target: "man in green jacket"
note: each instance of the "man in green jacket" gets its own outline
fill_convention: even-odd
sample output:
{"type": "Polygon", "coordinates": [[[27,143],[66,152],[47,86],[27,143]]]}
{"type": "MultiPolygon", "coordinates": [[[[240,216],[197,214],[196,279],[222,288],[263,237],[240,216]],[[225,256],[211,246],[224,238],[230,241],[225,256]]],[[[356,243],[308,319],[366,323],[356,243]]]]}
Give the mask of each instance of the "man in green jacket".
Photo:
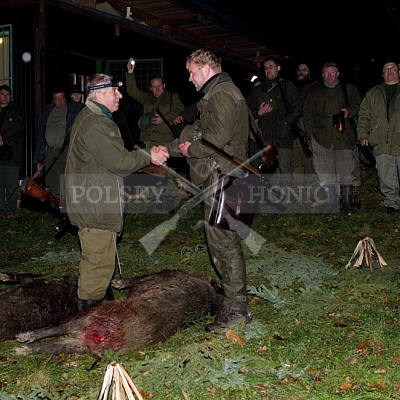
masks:
{"type": "Polygon", "coordinates": [[[237,176],[243,175],[243,171],[236,167],[233,163],[202,144],[199,139],[203,137],[228,153],[243,160],[247,159],[247,147],[249,132],[248,111],[245,99],[228,74],[222,71],[220,58],[210,50],[200,49],[193,52],[187,59],[186,66],[189,73],[189,79],[195,86],[197,90],[205,93],[197,106],[200,118],[192,124],[185,127],[181,135],[181,143],[177,141],[169,145],[169,149],[175,154],[180,153],[187,158],[190,165],[190,173],[193,183],[203,188],[205,192],[206,200],[204,204],[205,226],[206,239],[212,264],[220,278],[224,294],[223,304],[214,322],[207,326],[208,330],[214,331],[228,327],[234,324],[245,324],[251,321],[251,316],[247,302],[247,283],[245,262],[239,234],[234,230],[224,229],[208,224],[210,212],[210,200],[207,189],[213,184],[215,177],[218,173],[229,174],[233,172],[237,176]]]}
{"type": "MultiPolygon", "coordinates": [[[[278,166],[277,173],[286,175],[289,179],[288,183],[291,182],[292,166],[292,160],[294,137],[293,127],[299,120],[302,114],[302,101],[298,90],[294,83],[280,76],[281,67],[279,58],[268,56],[264,61],[263,65],[265,74],[265,80],[259,85],[253,88],[247,99],[247,103],[252,114],[258,122],[258,126],[262,132],[263,139],[268,141],[277,148],[278,156],[277,154],[278,166]]],[[[256,151],[260,151],[259,147],[256,151]]]]}
{"type": "Polygon", "coordinates": [[[87,83],[88,94],[85,106],[77,117],[73,125],[67,156],[65,172],[66,208],[71,223],[79,228],[79,236],[81,247],[81,260],[79,266],[78,296],[80,309],[84,310],[96,304],[105,297],[106,291],[114,274],[116,257],[116,238],[123,228],[123,213],[124,187],[123,178],[151,163],[158,165],[165,163],[169,155],[165,146],[153,147],[149,150],[127,151],[125,147],[119,130],[112,118],[112,113],[118,110],[119,101],[122,97],[117,86],[112,83],[109,76],[102,74],[95,74],[87,83]]]}
{"type": "Polygon", "coordinates": [[[370,89],[366,94],[361,102],[358,123],[358,137],[362,145],[368,145],[372,146],[374,155],[376,160],[376,166],[379,178],[381,192],[384,197],[384,204],[389,215],[393,215],[399,212],[400,208],[400,196],[399,192],[400,188],[400,137],[399,133],[400,127],[400,104],[399,67],[397,62],[390,61],[383,65],[382,74],[384,82],[370,89]]]}
{"type": "Polygon", "coordinates": [[[10,156],[0,160],[0,212],[7,215],[13,215],[17,209],[18,187],[18,181],[20,177],[21,169],[23,164],[24,146],[25,122],[22,109],[17,105],[11,101],[11,89],[8,85],[4,84],[0,86],[0,148],[8,143],[12,149],[10,156]]]}
{"type": "Polygon", "coordinates": [[[326,192],[326,200],[324,212],[334,212],[338,210],[337,190],[339,186],[344,210],[347,215],[351,215],[353,211],[352,186],[355,178],[355,168],[354,149],[356,145],[356,136],[349,118],[356,118],[358,115],[361,99],[358,89],[354,85],[339,81],[339,69],[337,63],[326,63],[322,69],[322,75],[323,83],[318,85],[310,92],[305,101],[303,113],[306,131],[311,137],[311,141],[313,153],[313,164],[320,184],[326,192]]]}
{"type": "Polygon", "coordinates": [[[143,92],[138,88],[134,71],[135,65],[128,61],[126,77],[127,92],[132,98],[143,106],[143,114],[141,120],[139,120],[139,126],[141,130],[140,139],[149,147],[160,144],[165,144],[174,140],[173,134],[162,118],[158,115],[156,110],[159,110],[172,126],[175,117],[185,109],[184,105],[177,93],[166,90],[163,78],[159,75],[155,75],[150,78],[149,85],[150,92],[143,92]]]}

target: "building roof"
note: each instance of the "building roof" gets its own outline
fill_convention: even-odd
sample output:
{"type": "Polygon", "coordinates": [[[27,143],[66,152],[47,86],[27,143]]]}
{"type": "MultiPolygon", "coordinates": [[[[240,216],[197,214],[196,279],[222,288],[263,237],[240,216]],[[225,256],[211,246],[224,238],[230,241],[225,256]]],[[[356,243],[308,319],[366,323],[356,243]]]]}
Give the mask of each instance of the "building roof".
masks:
{"type": "Polygon", "coordinates": [[[232,63],[256,69],[267,55],[282,55],[285,50],[281,43],[261,30],[244,23],[200,1],[192,0],[111,0],[104,1],[82,0],[45,0],[46,3],[53,4],[99,19],[107,20],[127,29],[158,39],[192,49],[207,47],[217,51],[223,59],[232,63]]]}

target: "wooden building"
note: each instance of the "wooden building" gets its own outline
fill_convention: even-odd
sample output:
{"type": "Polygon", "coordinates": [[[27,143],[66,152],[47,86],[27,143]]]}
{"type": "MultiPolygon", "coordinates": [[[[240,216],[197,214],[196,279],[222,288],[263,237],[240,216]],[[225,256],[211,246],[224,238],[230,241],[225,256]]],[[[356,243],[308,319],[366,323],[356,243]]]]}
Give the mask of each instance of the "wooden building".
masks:
{"type": "Polygon", "coordinates": [[[272,38],[196,0],[138,0],[132,1],[110,0],[0,0],[0,83],[9,83],[13,93],[13,101],[23,107],[26,118],[26,144],[25,175],[32,175],[32,159],[36,140],[38,119],[47,104],[51,101],[50,90],[59,85],[67,90],[70,85],[77,83],[84,87],[86,77],[96,72],[105,72],[123,81],[128,58],[133,57],[138,63],[137,70],[142,87],[146,90],[148,76],[156,72],[164,76],[168,89],[178,92],[188,106],[196,95],[193,85],[188,82],[188,74],[185,68],[185,60],[192,50],[202,47],[209,47],[219,51],[224,63],[224,68],[244,91],[248,88],[250,75],[257,71],[263,58],[270,54],[281,54],[283,47],[272,38]]]}

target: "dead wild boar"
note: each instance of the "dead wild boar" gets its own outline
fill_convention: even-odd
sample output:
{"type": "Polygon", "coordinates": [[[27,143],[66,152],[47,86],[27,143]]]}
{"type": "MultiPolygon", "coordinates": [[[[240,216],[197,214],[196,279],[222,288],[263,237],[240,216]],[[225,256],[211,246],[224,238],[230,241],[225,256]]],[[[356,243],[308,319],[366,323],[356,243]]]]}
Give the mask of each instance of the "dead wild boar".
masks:
{"type": "Polygon", "coordinates": [[[14,339],[15,335],[19,333],[52,325],[58,324],[69,317],[75,315],[78,311],[78,301],[76,293],[77,289],[77,278],[72,276],[66,276],[59,280],[51,280],[47,281],[42,277],[38,275],[22,274],[10,274],[0,273],[0,283],[10,285],[0,290],[0,302],[2,306],[2,310],[0,314],[0,341],[14,339]]]}
{"type": "Polygon", "coordinates": [[[14,350],[17,355],[39,354],[85,353],[101,354],[108,349],[122,353],[146,346],[164,341],[185,325],[189,317],[195,313],[210,314],[215,314],[221,305],[223,297],[212,284],[209,278],[198,277],[176,270],[166,270],[134,279],[113,281],[113,287],[122,288],[130,287],[127,299],[102,302],[59,325],[51,327],[18,334],[15,338],[20,342],[31,343],[47,337],[58,336],[64,337],[46,343],[29,346],[16,347],[14,350]]]}

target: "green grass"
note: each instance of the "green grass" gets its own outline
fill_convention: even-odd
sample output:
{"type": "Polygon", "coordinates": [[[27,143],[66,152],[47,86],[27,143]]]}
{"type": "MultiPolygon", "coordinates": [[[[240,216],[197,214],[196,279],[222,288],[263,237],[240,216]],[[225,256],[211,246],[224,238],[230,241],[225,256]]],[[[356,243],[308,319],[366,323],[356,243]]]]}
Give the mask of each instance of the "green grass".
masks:
{"type": "MultiPolygon", "coordinates": [[[[17,357],[12,350],[18,342],[8,341],[0,343],[0,399],[96,399],[108,364],[112,361],[123,363],[145,398],[166,399],[261,399],[265,400],[340,399],[400,399],[400,329],[399,216],[388,216],[382,206],[375,171],[363,171],[362,208],[352,216],[307,214],[257,215],[251,227],[267,240],[257,255],[244,246],[248,267],[248,279],[250,298],[254,321],[237,331],[243,341],[236,342],[223,335],[217,336],[205,332],[204,326],[209,317],[200,317],[162,343],[125,354],[107,352],[100,360],[91,355],[35,356],[17,357]],[[371,236],[388,265],[381,269],[345,268],[359,240],[371,236]]],[[[128,214],[119,252],[123,277],[129,277],[158,271],[165,268],[180,269],[195,274],[207,274],[215,278],[209,262],[202,229],[193,227],[202,219],[202,207],[198,207],[179,220],[177,229],[171,231],[153,254],[149,256],[138,240],[172,215],[160,214],[128,214]]],[[[53,239],[55,218],[47,214],[22,208],[15,219],[0,219],[3,234],[1,250],[2,272],[35,272],[51,277],[77,272],[79,246],[76,237],[68,234],[58,241],[53,239]]]]}

